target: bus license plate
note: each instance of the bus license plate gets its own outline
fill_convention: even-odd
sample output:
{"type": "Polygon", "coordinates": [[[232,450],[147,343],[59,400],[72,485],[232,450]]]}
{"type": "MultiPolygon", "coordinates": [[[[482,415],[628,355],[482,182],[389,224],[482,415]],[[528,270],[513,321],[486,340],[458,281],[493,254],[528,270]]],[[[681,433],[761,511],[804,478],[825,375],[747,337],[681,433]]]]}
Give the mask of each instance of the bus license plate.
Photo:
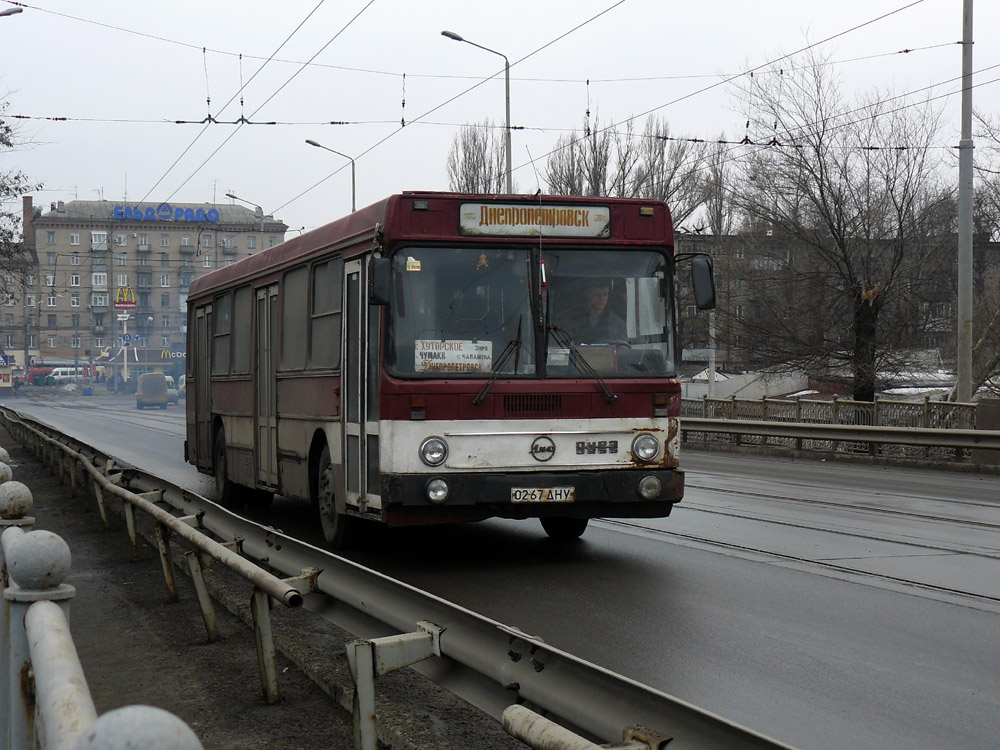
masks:
{"type": "Polygon", "coordinates": [[[511,503],[546,502],[573,502],[575,499],[575,487],[556,487],[552,488],[511,488],[511,503]]]}

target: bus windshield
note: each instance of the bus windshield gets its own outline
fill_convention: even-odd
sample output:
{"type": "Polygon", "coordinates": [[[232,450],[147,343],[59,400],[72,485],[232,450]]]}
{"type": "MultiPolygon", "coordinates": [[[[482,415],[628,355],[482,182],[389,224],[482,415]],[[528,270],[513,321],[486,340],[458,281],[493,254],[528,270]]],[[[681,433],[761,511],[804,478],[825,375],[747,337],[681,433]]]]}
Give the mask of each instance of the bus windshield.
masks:
{"type": "Polygon", "coordinates": [[[468,247],[408,247],[393,255],[393,296],[389,309],[389,333],[385,364],[392,373],[406,377],[487,377],[494,375],[559,378],[602,377],[637,378],[674,376],[675,368],[669,293],[669,264],[665,254],[645,249],[551,249],[468,247]]]}

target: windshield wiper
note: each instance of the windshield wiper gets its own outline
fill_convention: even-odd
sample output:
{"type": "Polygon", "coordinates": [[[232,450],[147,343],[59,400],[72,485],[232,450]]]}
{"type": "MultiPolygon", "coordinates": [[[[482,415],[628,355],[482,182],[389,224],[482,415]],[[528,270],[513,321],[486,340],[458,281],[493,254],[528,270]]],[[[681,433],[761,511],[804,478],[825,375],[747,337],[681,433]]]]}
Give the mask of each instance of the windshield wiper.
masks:
{"type": "Polygon", "coordinates": [[[577,364],[585,373],[590,375],[595,378],[604,393],[609,404],[618,401],[618,396],[607,385],[605,381],[598,371],[589,363],[579,350],[573,343],[569,335],[565,330],[554,325],[550,325],[549,330],[550,334],[556,343],[567,348],[576,355],[577,364]]]}
{"type": "Polygon", "coordinates": [[[515,374],[519,360],[519,354],[522,343],[522,324],[523,318],[519,316],[519,323],[516,338],[508,342],[505,348],[497,359],[490,376],[487,382],[475,397],[472,402],[473,405],[479,405],[484,399],[501,373],[501,369],[510,357],[516,353],[515,364],[515,374]]]}

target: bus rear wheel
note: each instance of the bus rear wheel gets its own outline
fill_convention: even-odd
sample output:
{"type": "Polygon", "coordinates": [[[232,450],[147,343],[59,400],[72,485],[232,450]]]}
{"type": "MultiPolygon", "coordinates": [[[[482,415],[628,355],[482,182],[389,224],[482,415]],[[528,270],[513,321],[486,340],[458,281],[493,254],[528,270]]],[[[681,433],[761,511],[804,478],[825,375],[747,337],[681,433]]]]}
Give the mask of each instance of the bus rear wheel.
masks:
{"type": "Polygon", "coordinates": [[[331,549],[339,549],[345,546],[345,540],[349,517],[336,510],[335,474],[328,445],[324,448],[318,464],[316,483],[316,498],[323,536],[326,543],[331,549]]]}
{"type": "Polygon", "coordinates": [[[216,493],[216,501],[224,507],[231,509],[239,507],[238,487],[227,478],[226,440],[224,431],[220,429],[216,436],[214,447],[213,463],[216,493]]]}
{"type": "Polygon", "coordinates": [[[584,532],[587,527],[589,519],[583,518],[557,517],[542,517],[540,521],[543,528],[549,537],[558,540],[570,540],[579,538],[584,532]]]}

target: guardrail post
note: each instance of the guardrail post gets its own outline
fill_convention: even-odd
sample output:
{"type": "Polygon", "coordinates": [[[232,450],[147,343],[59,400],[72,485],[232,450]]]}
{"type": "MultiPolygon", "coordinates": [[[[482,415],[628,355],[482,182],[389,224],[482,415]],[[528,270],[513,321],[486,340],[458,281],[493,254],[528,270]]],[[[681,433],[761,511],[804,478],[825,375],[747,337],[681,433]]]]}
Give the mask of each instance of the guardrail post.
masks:
{"type": "Polygon", "coordinates": [[[416,632],[374,639],[355,640],[348,643],[346,649],[351,674],[356,686],[353,705],[355,744],[355,750],[377,750],[377,732],[374,693],[374,678],[433,656],[441,656],[440,641],[441,627],[425,621],[418,621],[416,632]]]}
{"type": "Polygon", "coordinates": [[[170,551],[169,534],[169,530],[163,525],[159,523],[154,523],[154,530],[164,575],[165,583],[168,590],[168,598],[174,602],[178,599],[176,584],[173,573],[172,560],[170,551]]]}
{"type": "Polygon", "coordinates": [[[135,519],[135,508],[130,502],[126,501],[123,504],[123,509],[126,520],[126,524],[130,542],[130,546],[131,556],[133,560],[139,560],[139,553],[136,522],[135,519]]]}
{"type": "Polygon", "coordinates": [[[10,605],[9,661],[7,679],[9,688],[8,742],[10,748],[30,748],[35,746],[35,694],[31,668],[31,660],[25,619],[29,606],[39,601],[52,601],[58,603],[68,615],[69,600],[75,593],[74,587],[62,583],[70,569],[70,553],[67,545],[61,538],[51,532],[39,530],[25,533],[19,528],[5,529],[2,539],[12,584],[4,590],[4,598],[10,605]]]}
{"type": "Polygon", "coordinates": [[[280,699],[280,693],[277,680],[276,659],[270,615],[270,598],[267,593],[256,587],[251,598],[251,612],[252,616],[259,671],[264,698],[269,703],[277,703],[280,699]]]}
{"type": "MultiPolygon", "coordinates": [[[[797,395],[795,402],[795,419],[796,423],[801,423],[802,419],[801,397],[797,395]]],[[[800,437],[795,440],[796,451],[800,452],[803,451],[803,441],[800,437]]]]}
{"type": "MultiPolygon", "coordinates": [[[[0,535],[9,528],[19,530],[7,536],[7,542],[12,546],[15,540],[34,524],[35,518],[26,515],[32,504],[32,497],[29,489],[21,483],[7,480],[0,487],[0,535]]],[[[0,745],[6,749],[8,739],[3,725],[8,722],[10,714],[9,653],[9,637],[11,625],[10,605],[5,597],[2,601],[2,620],[0,620],[0,745]]],[[[0,590],[6,589],[9,584],[7,557],[4,551],[4,543],[0,540],[0,590]]],[[[9,471],[7,464],[0,464],[9,471]]],[[[7,452],[0,448],[5,457],[7,452]]]]}
{"type": "Polygon", "coordinates": [[[219,633],[213,605],[205,583],[204,574],[199,551],[194,550],[185,553],[196,594],[202,614],[209,642],[213,642],[219,639],[219,633]]]}

